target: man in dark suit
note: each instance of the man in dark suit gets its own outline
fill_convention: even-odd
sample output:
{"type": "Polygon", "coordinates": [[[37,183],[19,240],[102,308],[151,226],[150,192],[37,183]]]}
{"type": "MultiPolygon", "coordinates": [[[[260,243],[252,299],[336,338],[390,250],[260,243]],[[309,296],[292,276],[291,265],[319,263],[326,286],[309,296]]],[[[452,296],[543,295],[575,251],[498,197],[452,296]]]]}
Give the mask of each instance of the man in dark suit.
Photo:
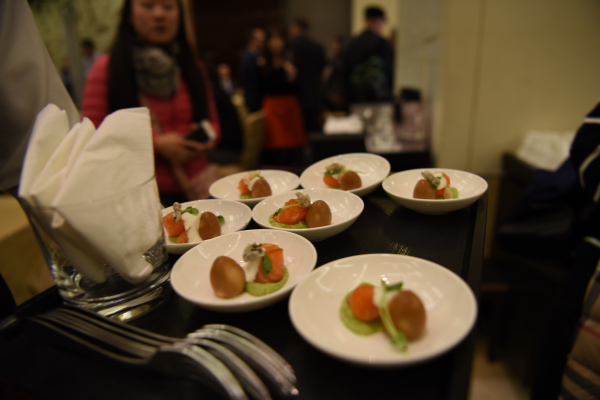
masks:
{"type": "Polygon", "coordinates": [[[325,53],[323,47],[313,39],[308,36],[309,24],[304,18],[296,18],[290,26],[291,48],[293,52],[293,62],[297,69],[298,99],[301,109],[306,131],[316,130],[320,130],[320,116],[321,110],[320,93],[321,77],[325,64],[325,53]]]}
{"type": "Polygon", "coordinates": [[[266,35],[265,31],[259,28],[254,28],[250,33],[248,39],[248,45],[242,56],[241,65],[241,78],[244,94],[245,104],[250,113],[260,110],[262,105],[262,95],[259,86],[259,69],[257,63],[258,58],[261,54],[263,49],[266,35]]]}
{"type": "Polygon", "coordinates": [[[368,7],[365,13],[365,30],[350,42],[345,52],[344,59],[346,70],[346,79],[347,95],[349,103],[380,102],[390,102],[393,97],[394,56],[392,46],[381,35],[385,26],[385,15],[382,9],[375,7],[368,7]]]}

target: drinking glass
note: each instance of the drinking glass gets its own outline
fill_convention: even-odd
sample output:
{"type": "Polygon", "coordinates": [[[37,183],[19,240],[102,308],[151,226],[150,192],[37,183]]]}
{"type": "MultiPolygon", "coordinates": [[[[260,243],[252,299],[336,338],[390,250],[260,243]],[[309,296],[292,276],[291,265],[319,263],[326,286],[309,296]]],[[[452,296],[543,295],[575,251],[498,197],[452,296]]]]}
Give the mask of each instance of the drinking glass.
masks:
{"type": "MultiPolygon", "coordinates": [[[[163,233],[161,209],[155,177],[131,189],[96,200],[90,200],[61,207],[58,213],[56,208],[32,206],[27,202],[20,199],[21,205],[26,212],[43,254],[52,274],[60,294],[65,303],[82,307],[97,312],[102,315],[123,321],[138,317],[157,307],[167,299],[171,290],[168,283],[170,270],[163,233]],[[97,234],[105,236],[91,243],[83,238],[77,230],[69,225],[63,224],[61,233],[54,228],[60,223],[62,211],[72,218],[84,217],[86,213],[95,212],[108,216],[105,223],[117,224],[109,228],[115,235],[106,235],[107,227],[100,227],[97,234]],[[144,274],[134,279],[129,275],[126,279],[111,263],[111,245],[115,246],[115,240],[123,240],[119,245],[132,243],[132,254],[127,254],[127,260],[134,260],[136,265],[142,264],[144,274]],[[131,215],[139,215],[139,210],[143,210],[149,220],[138,228],[144,230],[144,243],[150,243],[148,247],[139,247],[140,242],[135,240],[136,220],[132,220],[131,215]],[[92,264],[97,265],[92,274],[86,272],[92,264]]],[[[99,224],[103,223],[103,218],[98,218],[99,224]]]]}

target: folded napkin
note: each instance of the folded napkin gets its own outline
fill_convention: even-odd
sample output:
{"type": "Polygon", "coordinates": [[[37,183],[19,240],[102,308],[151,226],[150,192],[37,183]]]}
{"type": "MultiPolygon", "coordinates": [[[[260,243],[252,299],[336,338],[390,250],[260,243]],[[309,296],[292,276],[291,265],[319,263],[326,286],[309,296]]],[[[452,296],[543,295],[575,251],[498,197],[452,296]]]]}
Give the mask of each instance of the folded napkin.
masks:
{"type": "Polygon", "coordinates": [[[362,119],[356,114],[352,114],[346,117],[336,117],[330,116],[326,118],[324,125],[324,133],[329,134],[358,134],[362,133],[364,128],[362,119]]]}
{"type": "Polygon", "coordinates": [[[59,245],[72,265],[84,276],[96,282],[103,282],[106,278],[104,264],[108,264],[129,282],[136,283],[147,279],[154,267],[142,257],[157,241],[161,228],[158,213],[160,206],[154,172],[152,134],[148,108],[135,108],[118,111],[106,117],[97,130],[87,118],[70,129],[67,113],[50,103],[37,116],[26,153],[19,188],[19,197],[26,203],[43,230],[59,245]]]}
{"type": "Polygon", "coordinates": [[[516,156],[522,160],[539,169],[554,171],[569,157],[569,151],[575,135],[574,131],[562,132],[557,132],[529,131],[524,138],[522,143],[516,152],[516,156]]]}

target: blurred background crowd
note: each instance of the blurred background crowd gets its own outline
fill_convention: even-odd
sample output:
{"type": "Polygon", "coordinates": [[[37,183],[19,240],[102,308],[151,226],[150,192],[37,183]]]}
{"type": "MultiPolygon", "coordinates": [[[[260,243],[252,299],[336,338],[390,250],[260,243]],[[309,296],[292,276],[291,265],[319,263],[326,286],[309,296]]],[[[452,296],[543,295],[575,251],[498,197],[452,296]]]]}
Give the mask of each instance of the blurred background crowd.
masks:
{"type": "MultiPolygon", "coordinates": [[[[231,20],[220,29],[213,25],[208,33],[204,10],[213,15],[223,7],[175,0],[127,0],[121,8],[112,43],[104,43],[103,50],[96,45],[93,32],[84,38],[77,35],[65,39],[71,42],[59,65],[62,80],[83,114],[98,127],[109,113],[122,108],[145,106],[151,111],[159,188],[165,204],[180,200],[207,197],[209,185],[221,176],[263,165],[303,169],[309,162],[308,132],[320,132],[328,115],[346,115],[354,103],[393,103],[395,99],[393,35],[383,36],[387,20],[385,9],[377,6],[363,6],[360,32],[352,38],[346,26],[332,38],[328,49],[312,36],[312,22],[304,16],[292,16],[286,24],[277,14],[279,3],[266,1],[262,3],[263,12],[237,27],[231,20]],[[73,40],[78,40],[79,50],[74,45],[73,40]]],[[[110,23],[100,17],[101,13],[89,3],[85,11],[95,13],[100,30],[109,29],[110,23]]],[[[33,8],[42,14],[48,10],[48,2],[32,1],[33,8]]],[[[74,2],[65,6],[74,17],[78,12],[74,2]]],[[[64,19],[72,34],[77,31],[71,19],[64,19]]]]}

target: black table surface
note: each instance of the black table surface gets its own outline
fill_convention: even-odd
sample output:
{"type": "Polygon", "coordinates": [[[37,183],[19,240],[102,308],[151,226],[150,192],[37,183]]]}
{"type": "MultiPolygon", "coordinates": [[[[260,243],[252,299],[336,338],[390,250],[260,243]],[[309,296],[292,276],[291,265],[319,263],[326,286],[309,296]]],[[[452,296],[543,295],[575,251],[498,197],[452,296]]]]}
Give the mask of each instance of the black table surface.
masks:
{"type": "MultiPolygon", "coordinates": [[[[351,365],[330,357],[309,345],[294,329],[289,318],[287,299],[261,310],[243,313],[217,313],[198,308],[173,293],[167,302],[148,314],[130,323],[161,334],[181,337],[207,323],[225,323],[244,329],[262,339],[282,355],[296,370],[300,399],[363,399],[367,398],[440,399],[466,399],[468,394],[475,335],[473,331],[455,348],[436,358],[411,367],[380,369],[351,365]]],[[[24,395],[34,398],[87,399],[133,399],[218,398],[211,390],[201,384],[182,378],[167,377],[92,355],[86,355],[34,332],[22,319],[27,316],[61,304],[56,289],[50,289],[19,307],[16,314],[2,322],[17,321],[0,330],[0,387],[5,394],[24,395]]],[[[409,249],[409,255],[429,260],[452,270],[465,280],[478,298],[484,242],[487,195],[465,209],[441,216],[422,215],[400,206],[391,200],[381,187],[364,198],[365,208],[358,220],[347,230],[333,237],[314,244],[318,253],[317,266],[348,256],[372,253],[400,253],[402,245],[409,249]]],[[[258,228],[253,221],[247,229],[258,228]]]]}

